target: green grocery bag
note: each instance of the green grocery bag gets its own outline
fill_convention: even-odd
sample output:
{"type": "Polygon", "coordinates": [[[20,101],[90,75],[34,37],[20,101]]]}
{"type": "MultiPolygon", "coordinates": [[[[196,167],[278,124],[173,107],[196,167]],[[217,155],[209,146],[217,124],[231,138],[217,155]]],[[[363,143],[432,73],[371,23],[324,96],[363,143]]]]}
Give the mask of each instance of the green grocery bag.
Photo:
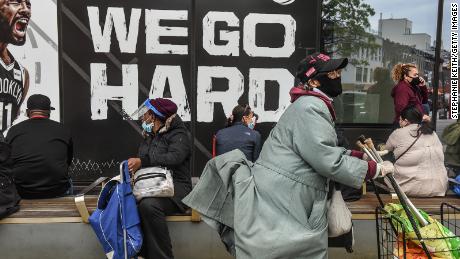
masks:
{"type": "MultiPolygon", "coordinates": [[[[419,210],[422,215],[429,223],[429,225],[422,227],[417,223],[421,236],[425,241],[425,243],[429,252],[436,256],[441,258],[456,259],[460,259],[460,238],[456,237],[451,231],[436,220],[430,217],[427,213],[422,210],[419,210]]],[[[384,209],[389,215],[393,216],[392,221],[393,225],[397,226],[397,231],[401,233],[403,229],[406,233],[406,239],[411,241],[420,246],[420,243],[408,218],[401,204],[388,203],[384,209]]]]}

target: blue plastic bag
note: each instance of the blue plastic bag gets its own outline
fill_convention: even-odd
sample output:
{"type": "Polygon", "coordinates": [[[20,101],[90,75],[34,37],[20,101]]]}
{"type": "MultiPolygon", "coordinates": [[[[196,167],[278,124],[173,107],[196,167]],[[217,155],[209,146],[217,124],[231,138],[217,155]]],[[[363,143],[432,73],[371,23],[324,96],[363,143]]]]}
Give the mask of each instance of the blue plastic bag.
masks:
{"type": "Polygon", "coordinates": [[[135,199],[132,193],[130,182],[129,172],[127,166],[127,161],[124,161],[121,166],[123,181],[112,179],[105,185],[98,199],[97,208],[89,218],[90,223],[105,251],[107,258],[112,259],[121,259],[125,258],[124,230],[126,230],[126,242],[127,258],[134,257],[140,251],[142,244],[142,236],[140,220],[135,199]]]}
{"type": "MultiPolygon", "coordinates": [[[[460,196],[460,184],[454,184],[452,189],[454,193],[458,196],[460,196]]],[[[460,182],[460,175],[459,175],[454,179],[458,182],[460,182]]]]}

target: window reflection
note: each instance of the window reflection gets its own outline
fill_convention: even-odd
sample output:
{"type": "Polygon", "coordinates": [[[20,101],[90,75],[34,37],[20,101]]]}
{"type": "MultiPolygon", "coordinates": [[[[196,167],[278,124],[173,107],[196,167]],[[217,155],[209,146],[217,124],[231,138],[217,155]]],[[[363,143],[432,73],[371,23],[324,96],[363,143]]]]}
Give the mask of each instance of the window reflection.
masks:
{"type": "MultiPolygon", "coordinates": [[[[350,25],[339,9],[335,11],[333,17],[322,15],[329,20],[323,22],[325,35],[324,50],[336,58],[341,57],[348,57],[350,62],[348,66],[342,72],[343,94],[334,100],[334,105],[336,109],[339,123],[365,123],[392,124],[394,117],[394,107],[391,92],[396,83],[391,79],[390,72],[397,63],[411,63],[417,65],[420,75],[426,80],[430,98],[432,93],[432,82],[434,63],[434,48],[433,35],[429,34],[427,29],[419,24],[415,24],[411,19],[418,20],[413,16],[394,18],[383,18],[383,15],[391,16],[388,12],[383,14],[379,13],[381,19],[374,19],[374,24],[369,23],[366,26],[366,20],[376,16],[377,12],[387,11],[396,6],[373,0],[361,0],[359,4],[353,8],[369,15],[350,25]],[[370,8],[362,7],[362,4],[368,4],[370,8]],[[384,11],[382,6],[386,6],[384,11]]],[[[437,2],[424,1],[424,5],[432,5],[432,23],[436,23],[437,2]]],[[[334,0],[325,1],[325,11],[333,10],[332,4],[334,0]]],[[[351,10],[345,8],[342,12],[350,12],[351,10]]]]}

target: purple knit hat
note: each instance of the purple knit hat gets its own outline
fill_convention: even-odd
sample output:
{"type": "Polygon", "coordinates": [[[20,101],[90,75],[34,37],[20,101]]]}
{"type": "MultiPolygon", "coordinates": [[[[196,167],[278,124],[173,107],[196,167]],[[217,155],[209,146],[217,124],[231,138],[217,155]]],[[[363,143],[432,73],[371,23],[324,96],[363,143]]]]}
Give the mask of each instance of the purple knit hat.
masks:
{"type": "Polygon", "coordinates": [[[160,98],[155,98],[157,99],[152,99],[151,98],[150,103],[155,109],[152,111],[156,114],[155,115],[164,120],[165,120],[177,112],[177,105],[172,101],[168,99],[160,98]]]}

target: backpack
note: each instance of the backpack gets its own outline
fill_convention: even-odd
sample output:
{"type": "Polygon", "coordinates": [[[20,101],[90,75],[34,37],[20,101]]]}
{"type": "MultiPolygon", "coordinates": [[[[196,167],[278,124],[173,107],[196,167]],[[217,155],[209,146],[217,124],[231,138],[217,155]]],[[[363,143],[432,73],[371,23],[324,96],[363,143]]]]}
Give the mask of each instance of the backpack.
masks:
{"type": "Polygon", "coordinates": [[[90,223],[105,251],[107,258],[112,259],[132,258],[140,251],[142,244],[142,236],[139,216],[135,199],[132,193],[128,168],[126,160],[120,166],[120,176],[112,178],[103,188],[99,197],[97,204],[97,208],[89,218],[90,223]]]}
{"type": "Polygon", "coordinates": [[[9,168],[5,164],[9,158],[11,153],[11,146],[4,142],[0,141],[0,219],[4,218],[19,210],[19,203],[21,199],[16,189],[14,182],[9,173],[9,168]]]}
{"type": "MultiPolygon", "coordinates": [[[[349,202],[351,202],[359,200],[362,198],[362,189],[363,188],[357,189],[344,185],[337,184],[337,189],[341,191],[344,201],[349,202]]],[[[349,142],[344,133],[344,131],[342,128],[336,127],[336,132],[338,140],[338,146],[343,147],[347,149],[350,147],[349,142]]]]}

